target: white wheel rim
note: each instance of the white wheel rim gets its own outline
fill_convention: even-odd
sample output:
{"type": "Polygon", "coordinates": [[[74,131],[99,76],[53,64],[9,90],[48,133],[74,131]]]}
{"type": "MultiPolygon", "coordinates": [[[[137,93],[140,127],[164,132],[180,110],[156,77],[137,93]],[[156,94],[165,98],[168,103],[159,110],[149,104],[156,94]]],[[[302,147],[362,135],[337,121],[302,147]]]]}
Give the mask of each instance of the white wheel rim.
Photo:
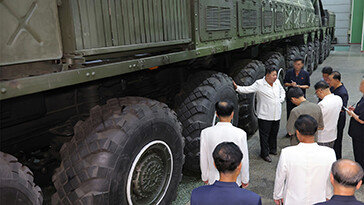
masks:
{"type": "Polygon", "coordinates": [[[159,204],[164,197],[169,187],[172,175],[173,175],[173,156],[171,150],[168,145],[164,142],[160,140],[156,140],[149,143],[143,147],[133,161],[131,169],[129,171],[127,182],[126,190],[127,194],[127,198],[129,205],[133,205],[131,194],[131,188],[133,173],[138,162],[141,157],[146,150],[150,147],[156,144],[161,144],[166,147],[171,157],[170,158],[171,161],[170,166],[171,173],[170,175],[165,189],[160,197],[159,201],[156,203],[159,204]]]}

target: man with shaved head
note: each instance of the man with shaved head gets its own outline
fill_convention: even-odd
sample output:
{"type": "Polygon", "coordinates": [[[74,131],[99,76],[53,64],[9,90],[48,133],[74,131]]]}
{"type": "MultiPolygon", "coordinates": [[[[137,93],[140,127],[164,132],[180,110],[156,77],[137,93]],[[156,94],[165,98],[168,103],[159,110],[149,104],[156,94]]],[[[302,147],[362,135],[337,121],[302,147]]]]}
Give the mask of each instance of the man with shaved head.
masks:
{"type": "Polygon", "coordinates": [[[347,159],[342,159],[333,163],[330,176],[330,180],[334,188],[334,196],[328,201],[321,203],[317,203],[320,205],[325,205],[323,204],[332,205],[349,205],[347,204],[354,205],[364,205],[364,203],[357,201],[354,195],[356,190],[360,188],[362,184],[362,179],[364,175],[362,167],[357,163],[347,159]]]}

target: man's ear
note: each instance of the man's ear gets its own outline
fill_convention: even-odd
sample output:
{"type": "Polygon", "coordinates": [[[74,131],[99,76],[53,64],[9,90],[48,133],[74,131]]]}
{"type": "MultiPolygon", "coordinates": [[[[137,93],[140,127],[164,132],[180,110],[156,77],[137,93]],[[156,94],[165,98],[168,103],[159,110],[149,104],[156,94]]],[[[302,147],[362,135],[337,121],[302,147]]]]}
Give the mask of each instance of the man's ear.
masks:
{"type": "Polygon", "coordinates": [[[215,162],[214,163],[214,167],[217,169],[215,162]]]}
{"type": "Polygon", "coordinates": [[[237,169],[240,174],[240,172],[242,167],[242,163],[240,162],[241,163],[237,166],[236,171],[237,169]]]}
{"type": "Polygon", "coordinates": [[[356,186],[356,190],[358,190],[361,186],[363,181],[361,179],[358,184],[356,186]]]}
{"type": "Polygon", "coordinates": [[[234,111],[233,111],[230,116],[232,119],[234,115],[234,111]]]}
{"type": "Polygon", "coordinates": [[[330,173],[330,181],[333,186],[334,186],[334,178],[332,173],[330,173]]]}

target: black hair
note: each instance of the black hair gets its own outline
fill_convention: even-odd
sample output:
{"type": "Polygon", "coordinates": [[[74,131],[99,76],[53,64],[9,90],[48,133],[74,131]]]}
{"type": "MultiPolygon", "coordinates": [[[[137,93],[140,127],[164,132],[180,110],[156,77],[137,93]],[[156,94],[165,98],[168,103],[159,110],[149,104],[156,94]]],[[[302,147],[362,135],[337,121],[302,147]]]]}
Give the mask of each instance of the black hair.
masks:
{"type": "Polygon", "coordinates": [[[332,78],[337,80],[341,81],[341,76],[340,72],[336,71],[332,72],[331,75],[333,75],[332,78]]]}
{"type": "Polygon", "coordinates": [[[217,170],[222,173],[227,173],[235,171],[241,162],[242,158],[243,158],[243,154],[240,149],[235,143],[231,142],[223,142],[219,144],[218,144],[214,150],[213,153],[213,157],[217,170]]]}
{"type": "Polygon", "coordinates": [[[218,116],[221,117],[227,117],[231,115],[234,110],[234,106],[233,103],[232,103],[228,101],[218,101],[217,103],[216,101],[215,108],[216,111],[218,116]]]}
{"type": "Polygon", "coordinates": [[[287,93],[287,99],[291,100],[291,98],[299,98],[303,96],[304,96],[304,94],[301,88],[295,87],[293,87],[289,89],[287,93]]]}
{"type": "Polygon", "coordinates": [[[302,57],[300,56],[294,58],[294,62],[301,61],[301,63],[304,63],[304,61],[302,57]]]}
{"type": "Polygon", "coordinates": [[[317,122],[312,116],[304,114],[305,115],[300,115],[298,118],[295,122],[294,126],[302,135],[309,136],[313,136],[316,132],[318,128],[318,124],[317,122]]]}
{"type": "Polygon", "coordinates": [[[356,164],[356,166],[354,169],[350,168],[344,168],[341,164],[345,161],[349,161],[345,159],[340,159],[333,163],[331,170],[331,172],[333,176],[335,181],[340,184],[347,187],[356,187],[358,183],[362,180],[364,175],[362,167],[358,163],[350,161],[356,164]]]}
{"type": "Polygon", "coordinates": [[[328,89],[329,87],[329,85],[324,81],[321,81],[317,82],[314,86],[315,90],[322,89],[328,89]]]}
{"type": "Polygon", "coordinates": [[[321,72],[324,74],[326,74],[330,75],[333,71],[332,67],[328,66],[327,66],[323,68],[321,72]]]}
{"type": "Polygon", "coordinates": [[[267,66],[265,70],[265,75],[269,74],[275,71],[278,73],[277,69],[273,66],[267,66]]]}

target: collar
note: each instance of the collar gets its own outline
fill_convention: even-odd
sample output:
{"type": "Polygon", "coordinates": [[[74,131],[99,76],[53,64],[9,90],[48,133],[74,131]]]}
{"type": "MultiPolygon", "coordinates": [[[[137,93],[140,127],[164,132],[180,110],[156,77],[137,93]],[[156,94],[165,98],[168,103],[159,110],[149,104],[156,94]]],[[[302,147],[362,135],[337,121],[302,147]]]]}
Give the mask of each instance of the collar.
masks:
{"type": "MultiPolygon", "coordinates": [[[[301,75],[303,71],[303,69],[302,67],[297,76],[301,75]]],[[[296,76],[296,72],[294,68],[293,67],[293,72],[294,76],[296,76]]]]}
{"type": "Polygon", "coordinates": [[[301,147],[306,147],[319,146],[316,142],[314,143],[305,143],[301,142],[297,145],[301,147]]]}
{"type": "Polygon", "coordinates": [[[273,83],[273,86],[271,86],[266,80],[264,75],[263,80],[263,84],[268,85],[266,86],[273,87],[275,85],[277,80],[273,83]]]}
{"type": "Polygon", "coordinates": [[[310,102],[306,99],[305,101],[301,102],[300,106],[302,104],[306,104],[310,102]]]}
{"type": "Polygon", "coordinates": [[[229,122],[219,122],[214,126],[231,126],[233,125],[229,122]]]}
{"type": "Polygon", "coordinates": [[[331,199],[332,200],[334,200],[346,202],[357,201],[355,197],[356,196],[345,196],[337,195],[333,195],[331,199]]]}
{"type": "Polygon", "coordinates": [[[231,188],[239,188],[239,187],[236,182],[224,182],[216,180],[213,185],[218,187],[231,188]]]}
{"type": "Polygon", "coordinates": [[[334,89],[333,87],[333,91],[332,89],[333,92],[337,90],[345,87],[343,83],[341,85],[334,89]]]}

